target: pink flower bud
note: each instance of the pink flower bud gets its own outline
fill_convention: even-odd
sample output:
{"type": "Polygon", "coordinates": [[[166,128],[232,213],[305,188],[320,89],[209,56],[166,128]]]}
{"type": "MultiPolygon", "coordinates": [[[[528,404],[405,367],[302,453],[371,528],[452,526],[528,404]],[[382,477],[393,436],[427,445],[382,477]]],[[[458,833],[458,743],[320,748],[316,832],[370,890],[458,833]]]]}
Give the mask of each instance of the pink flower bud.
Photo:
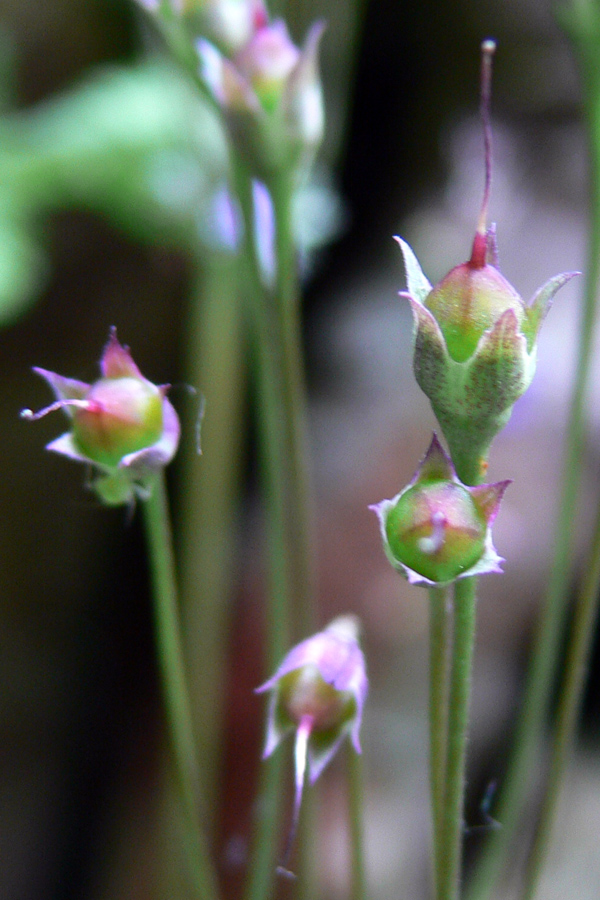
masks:
{"type": "Polygon", "coordinates": [[[143,492],[147,487],[145,483],[153,472],[167,464],[176,452],[180,430],[176,413],[166,396],[167,386],[156,386],[141,375],[127,348],[120,344],[113,328],[100,363],[102,377],[92,384],[83,383],[40,368],[34,368],[35,372],[45,378],[55,393],[57,401],[36,414],[27,409],[21,413],[24,418],[37,419],[56,409],[63,409],[71,419],[71,430],[49,444],[46,448],[79,461],[93,464],[100,474],[93,484],[97,492],[105,502],[112,505],[130,502],[136,492],[143,492]]]}
{"type": "Polygon", "coordinates": [[[257,692],[271,691],[264,756],[268,757],[287,733],[296,728],[307,718],[311,720],[311,737],[308,756],[311,781],[315,781],[335,753],[346,734],[350,735],[356,751],[360,752],[359,735],[363,708],[368,689],[368,684],[363,653],[358,643],[358,622],[353,616],[342,616],[332,621],[326,629],[301,642],[289,652],[274,675],[259,688],[257,692]]]}
{"type": "Polygon", "coordinates": [[[284,22],[279,20],[259,28],[232,58],[227,58],[211,43],[202,39],[197,44],[202,76],[222,109],[232,138],[242,156],[248,161],[254,174],[264,180],[281,169],[301,165],[305,156],[313,153],[322,139],[324,128],[323,100],[318,68],[318,49],[324,26],[319,21],[312,26],[301,50],[290,39],[284,22]]]}
{"type": "Polygon", "coordinates": [[[272,112],[280,102],[290,75],[300,58],[300,51],[290,39],[285,23],[281,20],[277,20],[272,25],[259,29],[239,51],[233,61],[239,73],[244,76],[252,87],[263,108],[272,112]]]}
{"type": "Polygon", "coordinates": [[[310,781],[314,782],[337,751],[347,733],[357,753],[361,751],[359,736],[363,709],[368,687],[364,657],[358,643],[358,622],[354,616],[341,616],[332,621],[327,628],[300,643],[289,652],[276,672],[257,692],[271,691],[267,723],[267,734],[263,757],[269,757],[288,732],[295,730],[295,800],[291,826],[280,870],[286,872],[299,815],[307,761],[310,781]]]}

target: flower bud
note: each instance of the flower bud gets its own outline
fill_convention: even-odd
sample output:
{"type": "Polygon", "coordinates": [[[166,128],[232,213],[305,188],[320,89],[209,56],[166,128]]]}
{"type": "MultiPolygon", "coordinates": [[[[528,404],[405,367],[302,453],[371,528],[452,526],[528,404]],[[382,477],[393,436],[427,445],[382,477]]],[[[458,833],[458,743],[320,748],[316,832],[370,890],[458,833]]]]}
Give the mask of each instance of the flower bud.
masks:
{"type": "Polygon", "coordinates": [[[274,675],[259,688],[257,692],[271,691],[264,756],[268,758],[288,732],[299,727],[302,722],[310,721],[310,735],[308,753],[310,779],[313,783],[335,753],[346,734],[350,735],[356,751],[360,752],[359,734],[364,703],[368,689],[364,657],[358,643],[358,621],[352,616],[342,616],[332,621],[327,628],[298,644],[289,652],[274,675]]]}
{"type": "Polygon", "coordinates": [[[121,346],[113,328],[100,363],[102,377],[92,384],[77,381],[40,368],[34,368],[35,372],[45,378],[55,393],[57,401],[36,414],[27,409],[21,414],[27,419],[37,419],[56,409],[63,409],[71,419],[71,430],[49,444],[46,448],[76,460],[94,465],[98,475],[93,485],[102,500],[110,506],[130,502],[136,493],[144,493],[150,476],[169,462],[177,448],[179,437],[179,422],[174,409],[166,398],[167,387],[155,385],[142,376],[127,347],[121,346]]]}
{"type": "Polygon", "coordinates": [[[270,756],[287,733],[295,730],[295,795],[291,827],[279,871],[289,875],[287,867],[298,821],[307,764],[311,783],[315,781],[337,751],[345,736],[349,734],[356,752],[361,753],[359,734],[368,685],[364,657],[358,643],[358,622],[354,616],[341,616],[332,621],[327,628],[298,644],[287,655],[276,672],[257,692],[271,691],[267,722],[267,733],[263,758],[270,756]]]}
{"type": "Polygon", "coordinates": [[[163,396],[161,389],[142,378],[129,376],[116,378],[103,378],[93,384],[85,399],[85,405],[73,409],[73,441],[82,453],[95,462],[109,466],[116,466],[124,456],[156,443],[160,437],[163,425],[163,396]]]}
{"type": "Polygon", "coordinates": [[[322,93],[318,69],[318,49],[324,26],[319,21],[310,29],[303,48],[297,48],[290,39],[284,21],[278,20],[256,30],[244,46],[230,59],[224,56],[206,40],[199,41],[197,47],[201,63],[201,74],[222,109],[232,138],[239,152],[248,162],[254,174],[264,180],[283,169],[301,166],[305,157],[315,151],[323,136],[324,120],[322,93]]]}
{"type": "Polygon", "coordinates": [[[485,229],[491,182],[491,129],[489,115],[491,60],[495,46],[490,40],[482,44],[482,111],[484,128],[486,177],[483,201],[470,259],[454,268],[435,287],[431,287],[410,247],[397,237],[403,253],[408,291],[400,295],[410,300],[415,326],[414,372],[417,382],[428,397],[450,447],[451,455],[459,474],[471,483],[481,480],[492,439],[507,424],[514,404],[532,382],[536,364],[536,343],[540,327],[556,293],[575,273],[563,273],[549,280],[527,305],[497,268],[497,252],[494,228],[485,229]]]}
{"type": "Polygon", "coordinates": [[[281,100],[290,75],[300,59],[300,51],[290,39],[285,23],[281,20],[277,20],[271,25],[258,30],[234,57],[234,63],[239,73],[245,77],[253,89],[262,107],[269,113],[276,109],[281,100]]]}
{"type": "Polygon", "coordinates": [[[391,563],[413,584],[444,585],[461,578],[492,571],[501,572],[499,565],[502,561],[492,545],[491,525],[495,518],[504,492],[510,481],[472,487],[462,484],[456,475],[451,461],[434,435],[430,446],[411,483],[392,500],[385,500],[371,507],[378,515],[386,554],[391,563]]]}

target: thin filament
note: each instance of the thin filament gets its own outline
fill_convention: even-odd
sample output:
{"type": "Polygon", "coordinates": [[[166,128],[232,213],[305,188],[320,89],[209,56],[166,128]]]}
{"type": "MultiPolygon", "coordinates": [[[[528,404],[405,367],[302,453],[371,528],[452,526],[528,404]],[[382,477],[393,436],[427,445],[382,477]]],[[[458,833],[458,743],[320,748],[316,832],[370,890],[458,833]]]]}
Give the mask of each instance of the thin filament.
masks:
{"type": "Polygon", "coordinates": [[[64,399],[55,402],[35,413],[31,409],[27,408],[21,410],[20,417],[29,421],[34,421],[40,419],[50,413],[66,407],[73,407],[83,409],[89,409],[91,405],[89,400],[73,399],[64,399]]]}

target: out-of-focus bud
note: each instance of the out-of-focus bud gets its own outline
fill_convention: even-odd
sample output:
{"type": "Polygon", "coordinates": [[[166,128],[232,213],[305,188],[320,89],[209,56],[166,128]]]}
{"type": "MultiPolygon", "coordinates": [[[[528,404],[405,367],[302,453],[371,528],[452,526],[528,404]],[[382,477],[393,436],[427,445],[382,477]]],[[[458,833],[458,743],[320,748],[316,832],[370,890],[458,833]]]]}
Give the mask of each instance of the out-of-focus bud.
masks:
{"type": "Polygon", "coordinates": [[[393,566],[401,572],[412,584],[445,585],[458,579],[489,572],[501,572],[499,557],[492,543],[491,526],[497,514],[501,499],[510,481],[471,487],[462,484],[457,477],[451,461],[434,435],[430,446],[411,483],[391,500],[384,500],[370,508],[378,515],[386,555],[393,566]]]}
{"type": "Polygon", "coordinates": [[[318,49],[324,26],[321,22],[314,23],[302,49],[297,48],[290,39],[284,22],[279,20],[256,30],[247,43],[230,59],[222,55],[217,48],[204,39],[197,43],[202,75],[222,109],[232,137],[240,154],[247,160],[254,173],[264,180],[282,169],[299,166],[305,158],[313,154],[322,138],[324,129],[323,99],[318,69],[318,49]]]}
{"type": "Polygon", "coordinates": [[[356,753],[361,751],[359,736],[363,709],[368,690],[368,684],[364,657],[358,642],[358,621],[353,615],[337,617],[323,630],[295,646],[287,655],[275,673],[257,692],[271,691],[267,722],[267,733],[263,757],[270,756],[288,732],[296,731],[295,767],[296,771],[296,787],[293,819],[283,863],[286,867],[298,818],[307,763],[310,781],[314,782],[337,751],[345,736],[349,734],[356,753]]]}
{"type": "Polygon", "coordinates": [[[291,40],[283,20],[277,20],[271,25],[259,29],[239,51],[233,59],[238,72],[245,78],[254,91],[262,107],[269,112],[275,110],[281,101],[290,75],[299,61],[301,52],[291,40]]]}
{"type": "Polygon", "coordinates": [[[71,419],[71,430],[49,444],[47,449],[94,466],[98,474],[92,485],[100,497],[109,506],[130,502],[137,492],[142,495],[148,488],[150,477],[172,459],[178,446],[180,428],[177,414],[166,397],[168,386],[157,386],[142,376],[127,348],[120,344],[113,328],[100,362],[101,378],[90,384],[67,378],[41,368],[34,367],[35,372],[45,378],[57,397],[56,402],[37,413],[24,409],[22,416],[28,419],[38,419],[55,409],[63,409],[71,419]]]}
{"type": "Polygon", "coordinates": [[[197,35],[202,35],[219,47],[227,55],[233,55],[248,42],[256,30],[264,27],[268,20],[268,15],[262,0],[172,0],[178,2],[182,13],[189,21],[197,35]]]}

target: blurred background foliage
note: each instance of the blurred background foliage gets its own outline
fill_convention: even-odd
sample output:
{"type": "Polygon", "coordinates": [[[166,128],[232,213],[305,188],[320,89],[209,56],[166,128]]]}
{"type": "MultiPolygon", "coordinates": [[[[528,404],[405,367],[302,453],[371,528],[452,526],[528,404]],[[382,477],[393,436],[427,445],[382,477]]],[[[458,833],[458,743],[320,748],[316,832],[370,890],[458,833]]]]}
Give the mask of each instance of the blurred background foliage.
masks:
{"type": "MultiPolygon", "coordinates": [[[[220,125],[163,55],[160,40],[135,4],[117,0],[0,0],[0,337],[1,441],[0,644],[1,693],[0,847],[2,900],[184,897],[176,872],[165,894],[156,870],[170,852],[157,827],[167,802],[160,784],[162,729],[155,679],[146,573],[137,522],[121,512],[101,509],[82,489],[80,472],[41,450],[61,426],[50,418],[34,428],[18,420],[19,408],[47,403],[46,391],[28,372],[31,364],[90,380],[110,326],[116,324],[148,378],[175,384],[189,377],[182,362],[197,276],[216,252],[212,210],[229,164],[220,125]]],[[[433,417],[410,378],[410,321],[396,300],[402,269],[390,235],[400,230],[414,245],[432,281],[467,254],[483,181],[476,113],[480,40],[492,35],[499,43],[492,105],[497,122],[497,170],[492,204],[505,272],[525,296],[554,271],[582,267],[585,206],[585,152],[579,121],[577,77],[568,46],[545,0],[497,0],[483,5],[467,0],[280,0],[271,11],[284,13],[298,42],[315,16],[328,20],[322,62],[329,128],[316,178],[298,203],[298,227],[306,253],[320,247],[306,268],[305,330],[318,493],[319,581],[322,620],[352,608],[364,619],[367,652],[371,651],[373,691],[365,742],[374,772],[368,806],[371,879],[382,897],[402,880],[406,896],[423,896],[427,875],[427,801],[425,789],[425,605],[387,572],[366,505],[396,491],[410,477],[428,442],[433,417]],[[380,835],[398,830],[400,851],[380,835]]],[[[476,687],[473,746],[473,813],[487,782],[496,776],[546,562],[576,306],[574,289],[541,343],[542,362],[535,386],[492,462],[493,478],[525,478],[506,517],[498,548],[512,562],[482,602],[482,661],[476,687]]],[[[260,592],[251,431],[244,442],[246,479],[235,548],[233,620],[226,754],[222,776],[224,803],[214,845],[234,898],[244,857],[249,804],[262,727],[260,703],[249,692],[263,677],[253,649],[260,592]]],[[[343,851],[339,828],[339,783],[333,770],[324,820],[323,864],[326,896],[344,896],[343,851]]],[[[193,422],[186,391],[172,395],[193,422]]],[[[173,485],[178,498],[186,492],[174,466],[173,485]]],[[[583,775],[597,789],[593,760],[583,775]]]]}

